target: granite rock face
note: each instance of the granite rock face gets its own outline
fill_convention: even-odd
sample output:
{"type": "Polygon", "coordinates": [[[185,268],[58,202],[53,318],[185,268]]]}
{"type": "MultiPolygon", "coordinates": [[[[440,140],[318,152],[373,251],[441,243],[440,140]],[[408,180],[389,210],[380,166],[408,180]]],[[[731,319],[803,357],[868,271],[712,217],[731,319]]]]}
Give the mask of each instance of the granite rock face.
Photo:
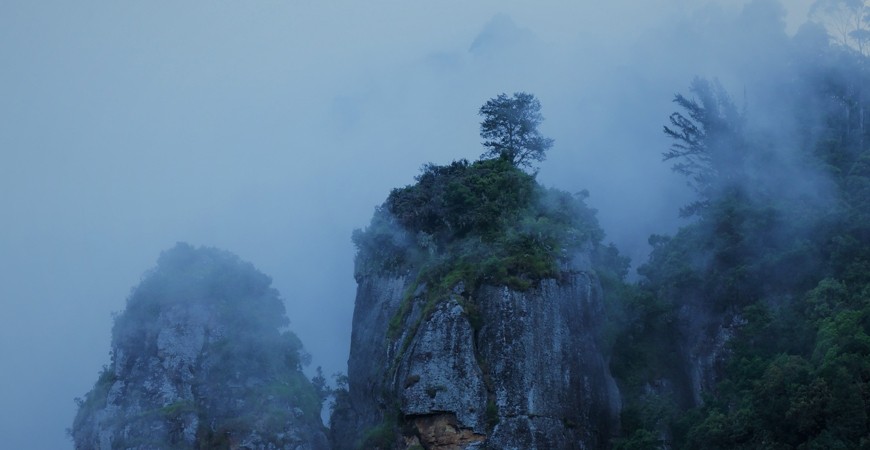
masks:
{"type": "Polygon", "coordinates": [[[609,437],[618,430],[619,393],[596,339],[605,318],[600,285],[586,258],[579,257],[564,268],[560,279],[545,279],[527,291],[516,291],[504,286],[482,286],[469,292],[461,283],[433,302],[423,286],[410,293],[412,276],[383,276],[370,274],[359,277],[348,378],[349,389],[346,404],[337,405],[332,432],[333,448],[518,449],[585,449],[606,448],[609,437]],[[371,438],[385,431],[391,423],[399,436],[371,438]]]}
{"type": "Polygon", "coordinates": [[[157,266],[131,294],[125,311],[116,318],[113,334],[111,366],[105,367],[93,390],[82,399],[71,432],[76,449],[163,449],[234,448],[273,450],[327,449],[328,445],[319,415],[320,398],[311,384],[300,371],[301,345],[292,333],[279,331],[287,322],[282,303],[267,277],[229,253],[180,244],[162,255],[157,266]]]}

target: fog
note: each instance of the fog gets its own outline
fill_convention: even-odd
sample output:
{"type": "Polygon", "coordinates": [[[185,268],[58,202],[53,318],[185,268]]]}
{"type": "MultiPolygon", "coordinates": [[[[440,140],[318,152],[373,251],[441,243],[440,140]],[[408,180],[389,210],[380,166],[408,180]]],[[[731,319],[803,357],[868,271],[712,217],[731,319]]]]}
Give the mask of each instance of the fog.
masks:
{"type": "Polygon", "coordinates": [[[570,191],[586,189],[608,238],[637,263],[644,258],[648,234],[672,232],[679,224],[678,211],[691,194],[683,179],[660,160],[669,143],[662,133],[676,92],[686,92],[694,75],[717,77],[738,101],[760,106],[781,62],[782,30],[792,35],[806,19],[811,0],[790,0],[782,17],[775,2],[675,0],[591,2],[482,0],[473,2],[335,1],[66,2],[6,0],[0,4],[0,357],[0,433],[5,448],[59,449],[73,446],[63,430],[71,425],[76,398],[89,390],[108,357],[112,313],[123,310],[126,297],[162,251],[181,241],[230,250],[272,277],[286,304],[292,327],[313,357],[309,372],[321,365],[327,374],[346,370],[354,295],[352,229],[363,227],[392,188],[410,183],[422,165],[480,156],[478,107],[501,92],[530,91],[540,99],[546,119],[541,130],[556,141],[537,175],[541,183],[570,191]]]}

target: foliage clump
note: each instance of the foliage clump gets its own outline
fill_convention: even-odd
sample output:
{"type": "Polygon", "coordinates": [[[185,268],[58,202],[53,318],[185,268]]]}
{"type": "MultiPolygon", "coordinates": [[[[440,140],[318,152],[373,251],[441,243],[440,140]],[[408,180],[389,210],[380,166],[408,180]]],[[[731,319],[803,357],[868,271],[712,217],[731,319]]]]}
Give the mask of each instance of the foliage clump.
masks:
{"type": "Polygon", "coordinates": [[[572,195],[565,192],[540,186],[533,175],[527,174],[505,159],[492,159],[470,163],[464,159],[445,166],[425,165],[415,184],[393,190],[383,205],[377,209],[370,225],[365,231],[357,230],[352,238],[358,249],[357,276],[370,272],[416,273],[419,283],[426,283],[429,288],[440,285],[451,287],[462,280],[468,289],[479,284],[506,285],[523,291],[543,279],[559,277],[560,265],[585,245],[597,244],[604,236],[595,219],[595,211],[584,204],[585,194],[572,195]]]}

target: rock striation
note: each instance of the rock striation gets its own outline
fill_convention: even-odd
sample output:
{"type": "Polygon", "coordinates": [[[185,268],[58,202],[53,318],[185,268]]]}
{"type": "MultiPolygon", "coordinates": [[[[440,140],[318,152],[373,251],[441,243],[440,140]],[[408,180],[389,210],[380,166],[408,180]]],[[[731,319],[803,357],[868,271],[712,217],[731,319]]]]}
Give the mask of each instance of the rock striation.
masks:
{"type": "Polygon", "coordinates": [[[285,328],[288,323],[282,303],[269,278],[228,252],[180,244],[160,256],[157,267],[148,273],[128,299],[126,310],[115,318],[110,365],[105,367],[93,389],[81,399],[71,432],[76,449],[211,449],[306,450],[327,449],[328,444],[320,417],[321,396],[300,370],[305,358],[299,339],[285,328]]]}
{"type": "Polygon", "coordinates": [[[369,448],[480,449],[585,449],[606,448],[609,437],[618,430],[619,393],[597,341],[605,317],[600,284],[586,254],[573,258],[574,262],[563,267],[560,279],[545,279],[524,292],[504,286],[483,285],[469,290],[460,282],[434,302],[424,285],[414,289],[414,274],[359,274],[348,375],[348,391],[344,402],[337,405],[332,420],[332,438],[335,449],[369,448]],[[401,317],[393,332],[385,325],[401,317]]]}

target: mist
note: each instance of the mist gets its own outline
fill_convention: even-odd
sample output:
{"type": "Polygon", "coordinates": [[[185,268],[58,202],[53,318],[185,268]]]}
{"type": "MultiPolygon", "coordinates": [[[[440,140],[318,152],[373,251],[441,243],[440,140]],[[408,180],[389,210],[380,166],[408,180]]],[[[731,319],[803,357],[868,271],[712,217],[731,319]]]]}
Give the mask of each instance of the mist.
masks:
{"type": "MultiPolygon", "coordinates": [[[[649,234],[673,232],[681,223],[677,213],[693,193],[661,158],[670,143],[660,130],[673,110],[673,93],[686,91],[694,76],[717,77],[734,97],[762,117],[776,116],[763,106],[785,64],[786,41],[806,20],[811,2],[656,0],[642,4],[623,0],[594,5],[578,2],[375,2],[91,2],[87,4],[11,1],[0,3],[0,263],[0,359],[0,434],[8,448],[58,449],[72,447],[64,430],[71,425],[76,398],[89,390],[101,366],[107,363],[113,313],[123,310],[127,296],[162,251],[181,241],[230,250],[272,278],[286,305],[291,327],[312,357],[309,374],[319,365],[326,374],[346,371],[354,295],[352,229],[365,227],[374,209],[394,187],[410,184],[424,162],[443,164],[459,158],[475,159],[481,155],[478,107],[501,92],[530,91],[540,99],[545,120],[540,131],[556,140],[537,176],[543,184],[573,192],[585,189],[608,238],[637,265],[645,259],[649,234]]],[[[776,145],[787,147],[790,124],[777,124],[776,145]]]]}

